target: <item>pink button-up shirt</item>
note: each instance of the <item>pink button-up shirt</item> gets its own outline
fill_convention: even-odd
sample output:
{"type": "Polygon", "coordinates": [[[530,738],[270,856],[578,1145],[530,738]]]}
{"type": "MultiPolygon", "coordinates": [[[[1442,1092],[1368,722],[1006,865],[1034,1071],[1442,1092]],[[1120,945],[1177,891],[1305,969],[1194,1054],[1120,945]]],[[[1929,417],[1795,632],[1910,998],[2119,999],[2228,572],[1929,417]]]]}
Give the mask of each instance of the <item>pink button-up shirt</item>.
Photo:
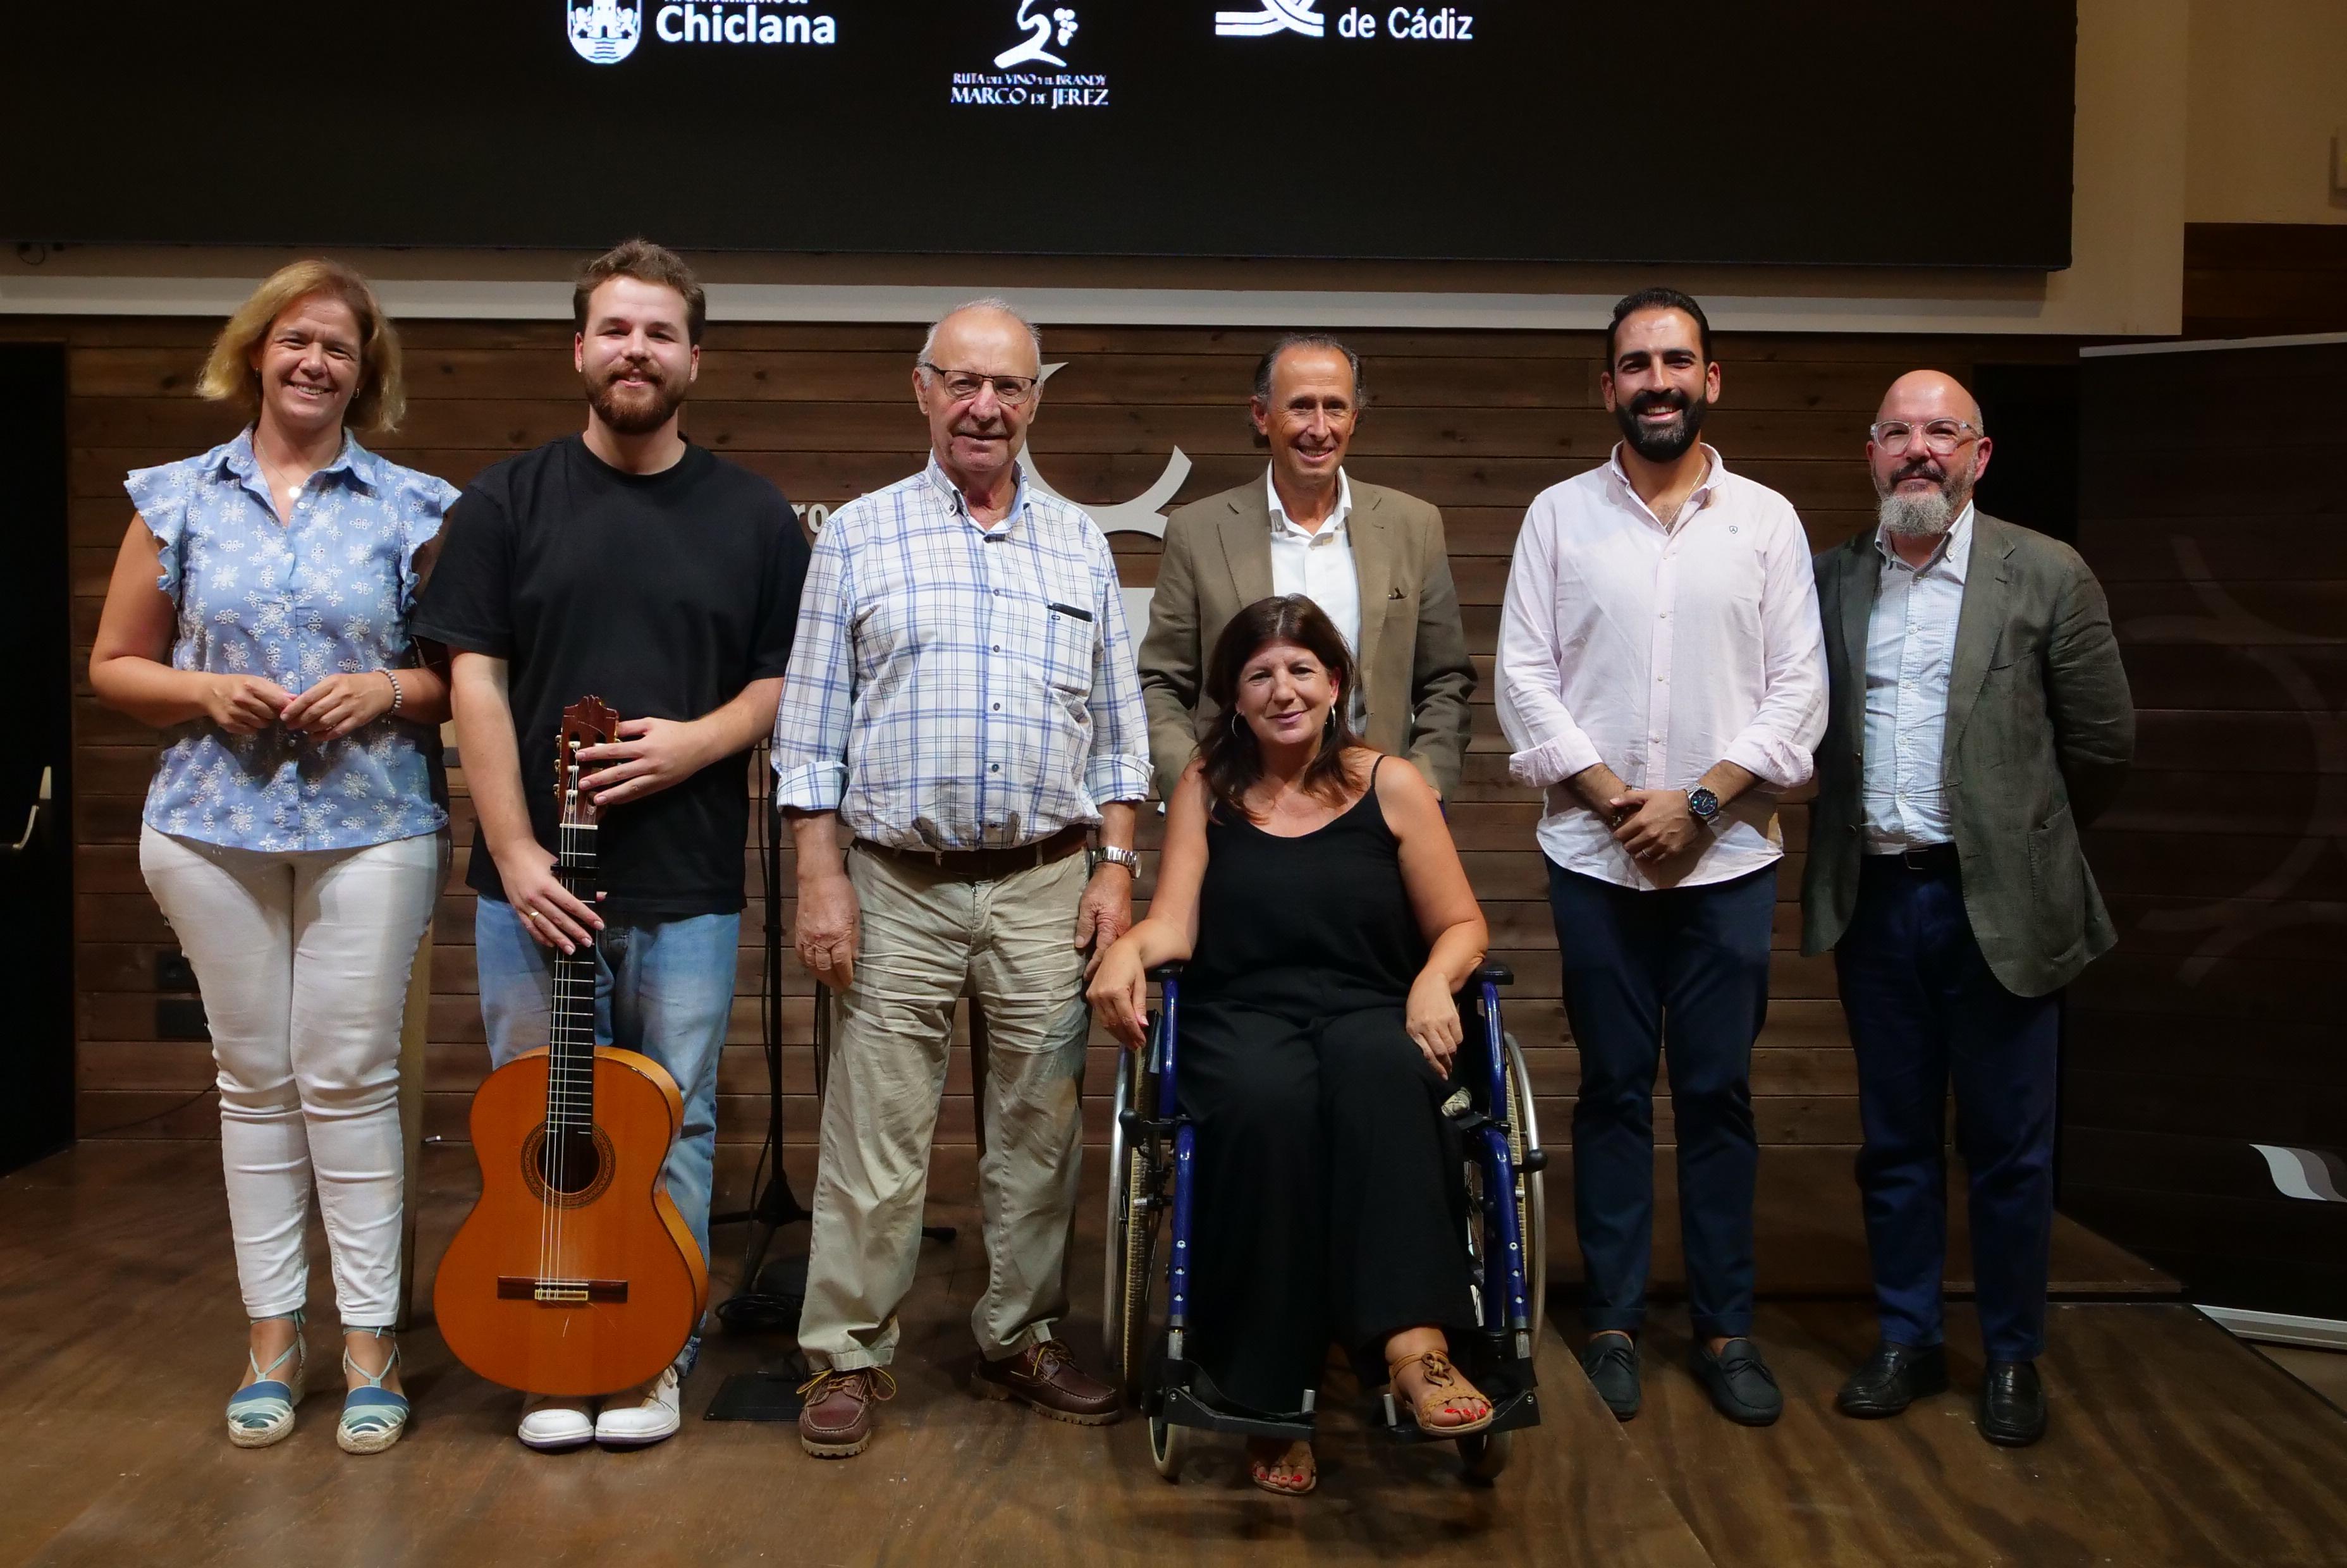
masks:
{"type": "Polygon", "coordinates": [[[1776,492],[1730,473],[1707,444],[1708,475],[1673,520],[1659,520],[1632,488],[1618,459],[1546,490],[1532,502],[1516,545],[1498,640],[1497,712],[1512,746],[1512,776],[1547,792],[1537,836],[1544,854],[1563,868],[1636,889],[1721,882],[1768,866],[1783,854],[1773,794],[1808,782],[1827,720],[1827,677],[1810,553],[1795,508],[1776,492]],[[1742,765],[1763,783],[1725,807],[1696,853],[1658,867],[1635,863],[1563,781],[1604,761],[1633,788],[1688,789],[1721,760],[1742,765]]]}

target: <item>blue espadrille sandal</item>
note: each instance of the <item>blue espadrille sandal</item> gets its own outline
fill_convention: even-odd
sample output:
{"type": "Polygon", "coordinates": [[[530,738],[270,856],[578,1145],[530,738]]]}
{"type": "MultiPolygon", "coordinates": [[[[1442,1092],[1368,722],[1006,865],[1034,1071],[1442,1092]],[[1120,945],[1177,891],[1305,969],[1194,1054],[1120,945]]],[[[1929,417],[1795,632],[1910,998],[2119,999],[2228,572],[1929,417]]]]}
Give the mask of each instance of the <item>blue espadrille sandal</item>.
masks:
{"type": "MultiPolygon", "coordinates": [[[[395,1342],[381,1373],[369,1373],[344,1351],[343,1361],[344,1372],[357,1371],[366,1385],[349,1391],[338,1423],[337,1442],[343,1451],[354,1454],[373,1454],[387,1449],[399,1440],[409,1419],[410,1406],[405,1397],[381,1385],[399,1364],[400,1353],[395,1342]]],[[[346,1333],[368,1333],[379,1339],[392,1337],[389,1328],[349,1328],[346,1333]]]]}
{"type": "Polygon", "coordinates": [[[257,1380],[235,1391],[227,1405],[227,1424],[231,1442],[238,1447],[259,1448],[272,1445],[290,1434],[294,1425],[294,1409],[305,1393],[306,1355],[303,1335],[304,1314],[298,1311],[290,1316],[295,1330],[293,1342],[264,1369],[249,1349],[248,1358],[257,1380]],[[291,1377],[281,1379],[274,1376],[290,1358],[294,1363],[291,1377]]]}

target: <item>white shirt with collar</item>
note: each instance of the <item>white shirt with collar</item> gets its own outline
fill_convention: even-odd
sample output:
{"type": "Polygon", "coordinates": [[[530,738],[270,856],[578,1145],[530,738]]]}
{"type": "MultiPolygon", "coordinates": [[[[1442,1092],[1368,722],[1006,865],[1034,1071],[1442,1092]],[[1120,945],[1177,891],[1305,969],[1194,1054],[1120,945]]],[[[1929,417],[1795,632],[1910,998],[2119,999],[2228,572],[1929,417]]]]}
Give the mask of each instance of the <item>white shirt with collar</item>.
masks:
{"type": "Polygon", "coordinates": [[[1267,467],[1266,483],[1271,527],[1270,554],[1273,591],[1276,595],[1302,594],[1311,599],[1330,619],[1358,658],[1361,620],[1358,572],[1348,527],[1352,503],[1348,479],[1339,467],[1337,502],[1333,512],[1317,530],[1307,530],[1288,518],[1271,471],[1267,467]]]}
{"type": "Polygon", "coordinates": [[[1673,519],[1658,519],[1633,488],[1619,457],[1546,490],[1532,502],[1515,546],[1499,636],[1495,695],[1516,781],[1547,790],[1537,837],[1545,855],[1563,868],[1634,889],[1718,883],[1772,865],[1782,854],[1774,794],[1809,781],[1827,719],[1827,676],[1810,552],[1795,508],[1780,495],[1729,471],[1706,444],[1707,475],[1673,519]],[[1696,854],[1660,866],[1634,861],[1564,781],[1603,762],[1633,788],[1686,790],[1723,759],[1747,768],[1761,784],[1725,806],[1696,854]]]}
{"type": "Polygon", "coordinates": [[[1874,541],[1881,559],[1878,592],[1870,622],[1865,657],[1866,696],[1862,778],[1863,832],[1869,852],[1884,853],[1951,843],[1953,835],[1942,764],[1951,673],[1973,538],[1975,510],[1969,502],[1922,568],[1911,568],[1893,549],[1880,526],[1874,541]]]}

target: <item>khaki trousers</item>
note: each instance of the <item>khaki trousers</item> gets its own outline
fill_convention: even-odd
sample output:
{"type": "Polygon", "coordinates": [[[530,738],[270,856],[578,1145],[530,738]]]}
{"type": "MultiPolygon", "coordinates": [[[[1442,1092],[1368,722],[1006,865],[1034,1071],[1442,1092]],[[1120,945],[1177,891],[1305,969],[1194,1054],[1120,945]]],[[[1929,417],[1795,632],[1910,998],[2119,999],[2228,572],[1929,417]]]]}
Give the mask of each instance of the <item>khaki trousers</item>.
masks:
{"type": "Polygon", "coordinates": [[[848,867],[862,915],[854,983],[837,995],[800,1344],[812,1366],[848,1370],[888,1364],[899,1336],[895,1315],[915,1277],[931,1144],[947,1076],[953,1007],[967,989],[986,1019],[985,1150],[979,1167],[988,1276],[971,1323],[984,1355],[1000,1360],[1051,1336],[1053,1320],[1066,1313],[1065,1269],[1081,1163],[1081,1091],[1090,1020],[1073,927],[1088,872],[1082,854],[991,881],[965,880],[897,859],[854,851],[848,867]]]}

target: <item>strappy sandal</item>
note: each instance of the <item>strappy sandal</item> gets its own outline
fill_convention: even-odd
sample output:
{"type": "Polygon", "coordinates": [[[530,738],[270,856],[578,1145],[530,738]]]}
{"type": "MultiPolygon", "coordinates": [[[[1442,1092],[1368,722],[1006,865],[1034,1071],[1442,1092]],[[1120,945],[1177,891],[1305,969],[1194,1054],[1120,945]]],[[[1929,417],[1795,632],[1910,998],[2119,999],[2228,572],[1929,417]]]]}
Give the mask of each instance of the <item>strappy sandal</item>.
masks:
{"type": "Polygon", "coordinates": [[[1249,1443],[1248,1471],[1250,1481],[1258,1489],[1278,1496],[1306,1497],[1317,1489],[1317,1468],[1309,1442],[1298,1440],[1288,1443],[1276,1458],[1266,1460],[1257,1450],[1255,1442],[1249,1443]]]}
{"type": "Polygon", "coordinates": [[[271,1446],[291,1434],[294,1425],[294,1408],[305,1395],[306,1353],[302,1331],[306,1316],[299,1310],[288,1316],[295,1329],[292,1343],[264,1369],[249,1349],[248,1359],[256,1380],[237,1390],[227,1403],[226,1417],[231,1444],[244,1449],[271,1446]],[[291,1358],[294,1365],[290,1376],[279,1379],[276,1372],[291,1358]]]}
{"type": "MultiPolygon", "coordinates": [[[[395,1343],[381,1372],[369,1372],[344,1349],[343,1363],[344,1373],[356,1372],[364,1380],[360,1388],[349,1390],[337,1427],[337,1441],[342,1450],[357,1456],[381,1452],[400,1440],[410,1415],[410,1404],[404,1395],[383,1386],[400,1363],[400,1351],[395,1343]]],[[[365,1332],[379,1339],[392,1337],[390,1328],[351,1328],[345,1332],[365,1332]]]]}
{"type": "Polygon", "coordinates": [[[1414,1365],[1420,1368],[1430,1390],[1414,1400],[1399,1401],[1398,1408],[1408,1410],[1411,1420],[1425,1433],[1448,1439],[1473,1435],[1490,1428],[1497,1413],[1492,1401],[1468,1381],[1442,1350],[1430,1350],[1389,1362],[1389,1377],[1398,1394],[1400,1372],[1414,1365]],[[1480,1419],[1451,1424],[1432,1419],[1440,1413],[1460,1413],[1453,1408],[1464,1404],[1480,1405],[1483,1410],[1480,1419]]]}

